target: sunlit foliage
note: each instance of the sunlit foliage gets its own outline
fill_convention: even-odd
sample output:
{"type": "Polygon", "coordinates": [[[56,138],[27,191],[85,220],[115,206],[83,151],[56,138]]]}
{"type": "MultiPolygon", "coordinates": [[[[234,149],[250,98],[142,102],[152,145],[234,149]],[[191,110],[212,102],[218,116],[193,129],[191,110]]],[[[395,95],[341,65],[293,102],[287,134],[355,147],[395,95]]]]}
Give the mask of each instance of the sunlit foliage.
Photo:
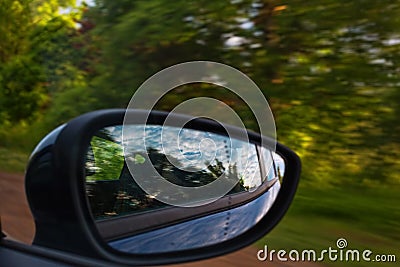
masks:
{"type": "MultiPolygon", "coordinates": [[[[340,184],[376,186],[399,183],[400,163],[400,124],[400,93],[399,86],[400,36],[399,1],[345,0],[309,1],[291,0],[287,1],[269,0],[193,1],[169,1],[165,0],[133,1],[95,0],[76,8],[75,1],[3,0],[0,5],[0,124],[0,146],[12,146],[17,142],[29,149],[47,130],[81,113],[98,108],[125,107],[137,87],[154,73],[168,66],[190,60],[211,60],[232,65],[250,76],[259,86],[270,102],[277,121],[278,139],[291,147],[301,155],[304,165],[303,180],[321,186],[340,184]]],[[[238,112],[247,127],[257,130],[257,126],[249,109],[239,98],[221,89],[206,85],[180,87],[163,98],[157,105],[158,109],[170,110],[182,101],[197,96],[211,96],[224,101],[238,112]]]]}

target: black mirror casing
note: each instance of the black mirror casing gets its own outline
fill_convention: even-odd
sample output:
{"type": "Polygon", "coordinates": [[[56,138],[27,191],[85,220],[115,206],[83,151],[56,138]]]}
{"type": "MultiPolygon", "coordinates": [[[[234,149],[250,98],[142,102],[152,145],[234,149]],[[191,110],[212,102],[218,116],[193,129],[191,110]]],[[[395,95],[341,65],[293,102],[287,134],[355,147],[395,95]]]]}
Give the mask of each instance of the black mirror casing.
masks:
{"type": "MultiPolygon", "coordinates": [[[[177,263],[208,258],[228,253],[245,247],[262,237],[272,229],[283,217],[293,199],[298,184],[301,166],[299,157],[288,148],[278,143],[276,145],[276,152],[286,161],[285,178],[277,197],[268,214],[253,227],[246,232],[230,240],[206,247],[176,252],[159,253],[150,255],[128,254],[111,249],[99,234],[90,210],[85,190],[84,164],[88,145],[92,136],[101,128],[123,123],[126,111],[135,116],[148,116],[147,123],[162,124],[170,113],[157,111],[129,110],[117,109],[95,111],[82,115],[59,127],[42,140],[32,154],[28,166],[26,174],[26,194],[35,220],[36,232],[33,244],[40,246],[61,250],[118,264],[131,265],[151,265],[177,263]]],[[[224,128],[219,123],[206,119],[194,118],[184,127],[224,134],[224,128]]],[[[247,132],[249,140],[260,142],[263,137],[253,132],[247,132]]],[[[174,118],[187,120],[187,116],[173,114],[174,118]]]]}

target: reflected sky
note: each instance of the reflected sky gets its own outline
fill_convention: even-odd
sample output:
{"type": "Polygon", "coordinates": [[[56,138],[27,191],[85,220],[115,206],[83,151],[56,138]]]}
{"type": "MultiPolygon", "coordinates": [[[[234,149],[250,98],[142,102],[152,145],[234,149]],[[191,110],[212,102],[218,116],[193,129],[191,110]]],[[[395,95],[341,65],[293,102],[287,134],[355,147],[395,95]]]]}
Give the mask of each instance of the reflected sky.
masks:
{"type": "Polygon", "coordinates": [[[249,188],[255,188],[261,184],[261,175],[258,163],[257,153],[254,144],[209,132],[195,130],[191,129],[156,125],[131,125],[125,126],[119,125],[105,128],[104,131],[117,143],[122,145],[122,138],[124,138],[124,152],[127,159],[135,161],[136,156],[138,152],[146,152],[150,148],[155,149],[168,157],[168,160],[176,167],[186,171],[198,171],[203,170],[208,171],[207,167],[211,165],[218,165],[219,161],[227,171],[235,165],[240,179],[243,179],[244,185],[249,188]],[[127,127],[124,132],[124,137],[122,134],[123,127],[127,127]]]}

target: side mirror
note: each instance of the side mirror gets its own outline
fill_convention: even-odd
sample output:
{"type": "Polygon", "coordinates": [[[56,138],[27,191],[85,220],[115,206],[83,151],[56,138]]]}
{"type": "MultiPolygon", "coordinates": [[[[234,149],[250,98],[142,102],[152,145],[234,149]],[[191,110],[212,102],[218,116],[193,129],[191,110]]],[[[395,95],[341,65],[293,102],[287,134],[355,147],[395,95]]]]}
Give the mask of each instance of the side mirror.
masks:
{"type": "Polygon", "coordinates": [[[279,221],[287,210],[295,194],[300,174],[300,160],[295,153],[273,140],[255,133],[207,119],[156,111],[132,110],[104,110],[85,114],[56,129],[43,139],[32,154],[26,175],[26,191],[37,229],[33,244],[75,253],[118,264],[133,265],[145,265],[168,264],[201,259],[221,255],[245,247],[268,233],[279,221]],[[127,112],[135,119],[124,121],[124,117],[127,112]]]}

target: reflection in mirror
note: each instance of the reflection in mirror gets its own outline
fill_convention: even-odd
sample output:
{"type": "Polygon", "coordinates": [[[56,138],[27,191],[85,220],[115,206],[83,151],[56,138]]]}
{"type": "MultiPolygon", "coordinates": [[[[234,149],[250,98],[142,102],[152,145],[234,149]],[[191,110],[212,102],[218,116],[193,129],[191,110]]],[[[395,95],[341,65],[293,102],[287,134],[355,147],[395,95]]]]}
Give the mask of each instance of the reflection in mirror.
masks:
{"type": "MultiPolygon", "coordinates": [[[[93,136],[87,151],[85,170],[87,195],[92,213],[100,233],[109,243],[114,248],[122,251],[136,253],[152,253],[206,246],[235,237],[253,226],[264,216],[275,199],[280,187],[280,181],[284,174],[284,161],[278,154],[266,148],[261,148],[248,142],[209,132],[168,126],[150,125],[133,125],[125,126],[124,133],[128,145],[122,146],[122,125],[103,128],[93,136]],[[184,187],[197,187],[211,184],[223,174],[233,183],[226,195],[210,204],[192,208],[174,207],[157,199],[157,195],[146,193],[135,180],[128,167],[129,162],[135,169],[135,175],[142,172],[148,158],[160,176],[171,183],[184,187]],[[145,129],[145,141],[139,131],[145,129]]],[[[149,175],[146,178],[151,184],[153,177],[149,175]]],[[[172,198],[182,193],[178,190],[172,198]]]]}
{"type": "Polygon", "coordinates": [[[126,237],[110,240],[109,245],[117,250],[129,253],[144,254],[160,253],[164,252],[177,251],[203,247],[229,240],[245,232],[252,227],[266,215],[274,202],[279,192],[282,180],[284,176],[285,162],[280,155],[267,149],[261,148],[261,157],[268,163],[268,159],[272,160],[272,167],[262,173],[267,173],[260,188],[262,192],[254,198],[242,205],[225,210],[198,218],[192,219],[169,226],[126,237]]]}
{"type": "Polygon", "coordinates": [[[285,163],[283,159],[283,158],[273,151],[272,151],[267,148],[262,147],[261,150],[262,161],[261,165],[265,164],[265,166],[269,166],[269,170],[267,170],[268,175],[264,178],[270,181],[276,178],[277,178],[282,182],[283,177],[284,175],[285,167],[285,163]]]}
{"type": "MultiPolygon", "coordinates": [[[[122,132],[122,126],[115,126],[102,129],[93,136],[88,150],[86,164],[86,176],[87,192],[93,215],[97,219],[113,216],[118,216],[145,211],[166,206],[167,205],[157,200],[156,196],[147,194],[136,182],[127,166],[127,160],[132,163],[136,171],[139,175],[147,156],[154,167],[161,176],[170,182],[185,187],[195,187],[207,185],[217,179],[224,173],[232,182],[232,188],[229,194],[252,190],[261,185],[261,173],[259,167],[255,145],[249,143],[213,133],[167,126],[149,125],[145,126],[146,134],[146,145],[143,149],[143,139],[140,133],[144,126],[131,125],[127,126],[129,130],[128,145],[125,149],[126,157],[124,158],[121,142],[122,132]]],[[[151,177],[147,178],[151,183],[151,177]]]]}
{"type": "Polygon", "coordinates": [[[272,205],[276,198],[280,188],[280,183],[276,182],[266,192],[257,198],[241,206],[202,217],[188,220],[184,222],[135,235],[109,241],[109,245],[116,250],[129,253],[142,254],[150,254],[184,250],[203,247],[219,243],[236,237],[245,232],[252,227],[264,217],[272,205]]]}

